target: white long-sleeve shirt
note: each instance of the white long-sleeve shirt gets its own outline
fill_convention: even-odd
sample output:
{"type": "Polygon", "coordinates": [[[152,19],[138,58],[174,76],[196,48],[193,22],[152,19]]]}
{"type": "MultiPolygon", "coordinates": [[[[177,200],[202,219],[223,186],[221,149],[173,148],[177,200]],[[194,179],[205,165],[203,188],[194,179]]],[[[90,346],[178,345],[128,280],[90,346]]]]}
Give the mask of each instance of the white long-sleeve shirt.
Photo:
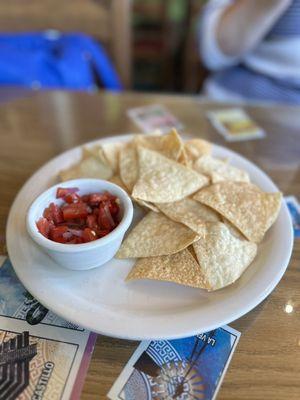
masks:
{"type": "Polygon", "coordinates": [[[218,45],[216,34],[220,17],[224,11],[234,0],[210,0],[204,9],[200,19],[199,28],[199,42],[200,54],[203,62],[210,70],[215,71],[226,70],[222,73],[213,74],[205,83],[206,93],[212,97],[219,97],[223,100],[228,96],[232,98],[240,98],[251,97],[251,92],[254,97],[278,101],[287,84],[287,92],[282,94],[282,101],[288,100],[290,96],[292,102],[297,101],[297,91],[300,99],[300,0],[295,0],[291,5],[282,15],[271,30],[255,49],[242,57],[232,57],[223,53],[218,45]],[[244,68],[245,79],[253,79],[252,85],[260,85],[255,94],[255,88],[246,87],[243,92],[242,78],[243,72],[244,68]],[[236,67],[238,87],[234,87],[234,67],[236,67]],[[280,84],[276,91],[276,82],[280,84]]]}

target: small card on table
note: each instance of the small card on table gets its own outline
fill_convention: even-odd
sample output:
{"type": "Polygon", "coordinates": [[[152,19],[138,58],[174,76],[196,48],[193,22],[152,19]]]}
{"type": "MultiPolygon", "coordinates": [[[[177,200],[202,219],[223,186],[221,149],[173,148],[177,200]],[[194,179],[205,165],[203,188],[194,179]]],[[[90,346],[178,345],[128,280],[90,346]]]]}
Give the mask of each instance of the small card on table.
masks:
{"type": "Polygon", "coordinates": [[[127,111],[127,114],[133,121],[143,132],[150,133],[157,130],[161,131],[163,133],[167,133],[173,128],[180,130],[184,129],[182,123],[163,106],[156,104],[131,109],[127,111]]]}
{"type": "Polygon", "coordinates": [[[4,257],[0,257],[0,371],[3,378],[0,384],[0,400],[31,399],[56,400],[79,400],[81,391],[96,339],[96,335],[62,319],[51,312],[37,301],[24,287],[18,279],[9,260],[4,257]]]}
{"type": "Polygon", "coordinates": [[[112,387],[107,396],[112,400],[154,400],[173,399],[182,400],[187,399],[200,400],[210,400],[215,398],[240,336],[240,332],[226,326],[206,333],[183,339],[151,341],[145,341],[141,343],[112,387]]]}
{"type": "Polygon", "coordinates": [[[206,114],[212,124],[215,128],[226,140],[231,142],[236,141],[241,141],[246,140],[257,139],[265,137],[265,133],[263,129],[258,126],[248,115],[244,110],[237,108],[228,109],[215,111],[210,111],[206,114]]]}
{"type": "Polygon", "coordinates": [[[286,196],[285,199],[287,205],[292,219],[294,232],[294,236],[297,238],[300,238],[300,205],[295,196],[286,196]]]}

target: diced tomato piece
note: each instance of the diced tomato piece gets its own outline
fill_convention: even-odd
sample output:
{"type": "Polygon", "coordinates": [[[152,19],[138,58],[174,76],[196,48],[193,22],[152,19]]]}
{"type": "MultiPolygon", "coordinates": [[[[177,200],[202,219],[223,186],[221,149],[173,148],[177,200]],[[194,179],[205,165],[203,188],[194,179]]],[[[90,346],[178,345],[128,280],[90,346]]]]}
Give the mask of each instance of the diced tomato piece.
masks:
{"type": "Polygon", "coordinates": [[[78,237],[71,237],[73,238],[66,243],[69,244],[79,244],[84,243],[83,239],[78,237]]]}
{"type": "Polygon", "coordinates": [[[101,229],[107,230],[111,231],[115,226],[115,223],[110,213],[109,208],[107,204],[106,204],[103,206],[100,205],[99,209],[98,222],[98,223],[101,229]]]}
{"type": "Polygon", "coordinates": [[[64,206],[62,210],[63,216],[64,219],[67,220],[79,218],[85,218],[88,216],[88,212],[87,205],[84,203],[79,203],[81,202],[77,203],[69,204],[65,206],[64,206]]]}
{"type": "Polygon", "coordinates": [[[84,242],[88,242],[93,241],[97,239],[97,235],[95,231],[89,228],[85,228],[83,231],[83,238],[84,242]]]}
{"type": "Polygon", "coordinates": [[[70,240],[66,243],[71,244],[77,244],[77,242],[76,238],[74,238],[70,240]]]}
{"type": "Polygon", "coordinates": [[[62,223],[57,225],[60,226],[66,226],[70,229],[83,229],[86,225],[86,221],[83,219],[72,219],[65,221],[62,223]]]}
{"type": "Polygon", "coordinates": [[[82,226],[86,225],[86,219],[84,218],[78,218],[74,220],[76,224],[77,223],[79,226],[83,227],[82,226]]]}
{"type": "Polygon", "coordinates": [[[96,228],[98,226],[97,222],[97,218],[96,215],[92,214],[90,215],[88,215],[86,221],[88,227],[92,229],[96,228]]]}
{"type": "Polygon", "coordinates": [[[50,210],[52,214],[53,220],[55,224],[58,224],[64,221],[63,214],[61,208],[57,205],[53,203],[51,203],[50,206],[50,210]]]}
{"type": "Polygon", "coordinates": [[[76,193],[68,193],[65,197],[64,195],[64,199],[67,203],[71,204],[72,203],[76,203],[80,201],[81,201],[81,197],[76,193]]]}
{"type": "Polygon", "coordinates": [[[89,199],[89,203],[92,205],[98,205],[103,201],[107,201],[108,199],[108,197],[106,193],[92,193],[94,194],[90,194],[89,199]]]}
{"type": "Polygon", "coordinates": [[[84,242],[83,238],[78,237],[74,237],[66,243],[71,244],[80,244],[84,243],[84,242]]]}
{"type": "Polygon", "coordinates": [[[109,221],[111,225],[111,229],[113,229],[115,227],[115,223],[110,211],[109,205],[107,204],[105,204],[103,208],[104,212],[105,212],[106,216],[109,221]]]}
{"type": "Polygon", "coordinates": [[[89,202],[90,195],[85,195],[81,196],[81,201],[87,203],[89,202]]]}
{"type": "Polygon", "coordinates": [[[68,221],[63,223],[62,223],[56,226],[65,226],[69,229],[81,229],[85,226],[77,223],[75,223],[68,221]]]}
{"type": "Polygon", "coordinates": [[[113,201],[109,203],[109,208],[110,212],[113,217],[117,215],[119,212],[119,205],[114,201],[113,201]]]}
{"type": "Polygon", "coordinates": [[[111,232],[110,230],[106,230],[102,229],[101,231],[101,229],[97,229],[96,232],[99,238],[103,237],[110,233],[111,232]]]}
{"type": "Polygon", "coordinates": [[[109,220],[106,215],[106,214],[103,209],[104,208],[100,208],[99,211],[98,219],[98,223],[101,229],[108,230],[112,229],[111,228],[111,225],[109,220]]]}
{"type": "Polygon", "coordinates": [[[61,209],[55,204],[54,203],[50,203],[49,207],[44,210],[43,215],[47,220],[56,224],[63,222],[63,218],[61,209]]]}
{"type": "Polygon", "coordinates": [[[117,199],[117,197],[116,196],[112,194],[107,191],[106,191],[103,193],[107,196],[108,200],[112,201],[116,201],[117,199]]]}
{"type": "Polygon", "coordinates": [[[56,223],[54,224],[59,224],[64,221],[61,209],[55,204],[54,203],[50,203],[49,207],[44,210],[43,217],[47,218],[47,220],[56,223]]]}
{"type": "Polygon", "coordinates": [[[55,227],[55,226],[50,229],[50,231],[49,238],[54,241],[57,242],[62,243],[66,243],[67,239],[63,236],[68,232],[68,230],[67,226],[61,226],[55,227]]]}
{"type": "Polygon", "coordinates": [[[52,214],[50,210],[50,207],[49,207],[45,208],[45,209],[43,213],[43,217],[47,219],[48,221],[52,221],[53,222],[52,214]]]}
{"type": "Polygon", "coordinates": [[[36,225],[40,233],[47,238],[49,237],[50,227],[54,225],[46,219],[47,218],[41,217],[36,223],[36,225]]]}
{"type": "Polygon", "coordinates": [[[74,193],[80,190],[77,188],[60,188],[60,186],[57,190],[56,194],[56,198],[64,198],[66,195],[74,193]]]}

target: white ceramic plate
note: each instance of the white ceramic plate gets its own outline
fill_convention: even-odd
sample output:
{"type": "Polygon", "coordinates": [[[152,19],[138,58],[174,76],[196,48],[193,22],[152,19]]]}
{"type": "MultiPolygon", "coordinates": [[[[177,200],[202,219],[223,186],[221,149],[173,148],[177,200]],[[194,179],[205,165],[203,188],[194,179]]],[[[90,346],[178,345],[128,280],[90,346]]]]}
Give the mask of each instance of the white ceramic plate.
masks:
{"type": "MultiPolygon", "coordinates": [[[[7,228],[7,244],[9,255],[17,275],[29,292],[33,295],[45,306],[60,316],[95,332],[126,339],[160,339],[184,337],[207,331],[231,322],[248,312],[261,302],[276,287],[287,267],[293,246],[293,236],[292,225],[286,205],[283,203],[277,220],[260,245],[257,257],[253,263],[236,283],[224,289],[211,293],[170,283],[151,281],[140,281],[125,283],[124,279],[133,264],[130,260],[114,260],[101,267],[87,271],[73,271],[62,268],[52,260],[30,239],[25,227],[25,215],[28,207],[37,195],[56,182],[57,173],[77,161],[81,153],[79,147],[66,152],[49,162],[35,173],[22,188],[15,200],[10,212],[7,228]]],[[[219,146],[214,146],[213,151],[214,155],[224,158],[229,157],[233,165],[245,169],[250,175],[252,181],[266,191],[278,191],[277,187],[258,167],[232,151],[219,146]]],[[[92,144],[128,140],[130,135],[103,139],[92,144]]]]}

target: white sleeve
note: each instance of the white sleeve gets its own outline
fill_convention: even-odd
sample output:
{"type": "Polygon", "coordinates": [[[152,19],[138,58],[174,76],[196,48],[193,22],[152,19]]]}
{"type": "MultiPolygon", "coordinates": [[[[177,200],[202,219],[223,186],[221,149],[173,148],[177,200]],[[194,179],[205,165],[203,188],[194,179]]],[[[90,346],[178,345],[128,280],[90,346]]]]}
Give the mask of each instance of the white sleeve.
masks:
{"type": "Polygon", "coordinates": [[[217,70],[237,64],[239,61],[239,57],[230,56],[226,55],[219,49],[216,36],[217,27],[221,16],[224,11],[234,0],[210,0],[206,6],[204,7],[199,20],[198,32],[198,36],[200,55],[203,62],[206,67],[211,70],[217,70]]]}

